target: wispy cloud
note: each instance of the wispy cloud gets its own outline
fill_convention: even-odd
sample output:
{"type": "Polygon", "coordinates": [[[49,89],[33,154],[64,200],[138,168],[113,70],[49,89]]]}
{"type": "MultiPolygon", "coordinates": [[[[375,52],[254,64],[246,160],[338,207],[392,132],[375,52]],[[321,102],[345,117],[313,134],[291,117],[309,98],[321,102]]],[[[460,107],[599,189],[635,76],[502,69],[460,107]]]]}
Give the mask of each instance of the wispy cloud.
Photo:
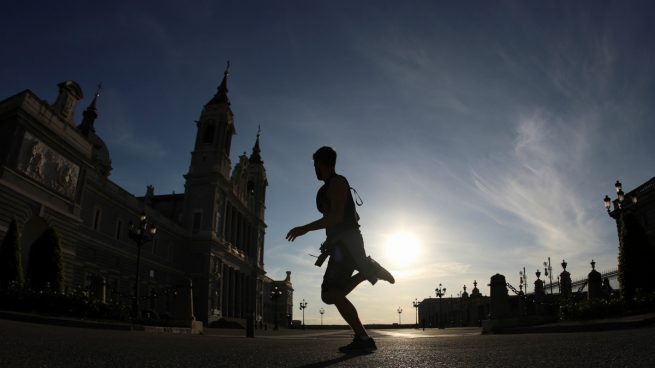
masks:
{"type": "Polygon", "coordinates": [[[504,162],[494,164],[492,170],[481,168],[472,168],[471,174],[480,195],[491,208],[514,217],[498,216],[494,218],[506,226],[508,222],[518,221],[534,238],[535,243],[545,249],[557,252],[565,251],[570,253],[584,243],[591,247],[597,239],[596,231],[589,216],[585,210],[586,206],[580,200],[580,196],[576,193],[575,174],[584,163],[577,160],[581,155],[575,151],[584,146],[584,134],[564,134],[558,127],[556,120],[539,114],[519,120],[517,125],[515,142],[504,162]]]}
{"type": "Polygon", "coordinates": [[[109,146],[110,152],[116,153],[121,152],[126,152],[131,157],[162,158],[168,154],[168,149],[161,143],[161,139],[155,135],[143,132],[138,130],[139,126],[134,120],[132,106],[124,100],[124,96],[113,89],[104,89],[101,96],[102,102],[100,119],[96,125],[100,135],[105,139],[109,146]]]}
{"type": "Polygon", "coordinates": [[[113,133],[108,137],[110,142],[114,145],[129,151],[134,155],[137,155],[143,157],[160,158],[165,157],[168,153],[167,149],[163,147],[161,143],[153,139],[147,138],[142,135],[137,136],[135,132],[127,127],[123,129],[113,133]]]}

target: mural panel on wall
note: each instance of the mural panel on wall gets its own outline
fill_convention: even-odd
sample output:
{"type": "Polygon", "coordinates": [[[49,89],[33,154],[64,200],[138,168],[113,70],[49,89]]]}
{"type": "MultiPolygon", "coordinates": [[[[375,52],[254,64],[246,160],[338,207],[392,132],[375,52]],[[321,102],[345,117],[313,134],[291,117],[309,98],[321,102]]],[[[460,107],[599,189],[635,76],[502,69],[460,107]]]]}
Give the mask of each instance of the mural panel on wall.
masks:
{"type": "Polygon", "coordinates": [[[26,132],[24,136],[19,157],[18,168],[23,173],[39,182],[45,186],[68,198],[73,199],[75,195],[80,168],[28,132],[26,132]]]}

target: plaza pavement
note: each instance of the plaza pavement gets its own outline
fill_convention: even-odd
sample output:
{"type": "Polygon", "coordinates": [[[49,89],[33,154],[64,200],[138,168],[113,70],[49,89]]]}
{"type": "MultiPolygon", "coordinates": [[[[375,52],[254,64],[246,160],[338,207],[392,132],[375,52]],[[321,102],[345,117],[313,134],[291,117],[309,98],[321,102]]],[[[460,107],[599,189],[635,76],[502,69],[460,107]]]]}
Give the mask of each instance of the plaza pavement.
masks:
{"type": "Polygon", "coordinates": [[[245,338],[245,330],[205,329],[204,335],[183,335],[99,328],[96,324],[85,328],[63,325],[61,318],[54,324],[29,322],[23,313],[20,321],[8,319],[6,312],[0,317],[0,367],[67,367],[108,367],[294,367],[301,368],[324,367],[515,367],[535,366],[564,367],[655,367],[655,350],[652,346],[655,336],[652,314],[620,319],[609,324],[599,320],[579,324],[575,333],[569,324],[567,333],[550,329],[544,333],[523,331],[514,334],[482,335],[480,328],[412,329],[370,329],[369,333],[376,339],[379,351],[365,355],[346,355],[338,353],[337,349],[351,340],[350,330],[293,329],[255,330],[255,338],[245,338]]]}
{"type": "MultiPolygon", "coordinates": [[[[563,321],[548,323],[540,325],[512,327],[503,329],[502,333],[506,334],[517,333],[545,333],[586,332],[637,328],[655,324],[655,311],[636,315],[611,318],[575,321],[563,321]]],[[[5,319],[28,322],[76,327],[121,330],[143,330],[142,326],[121,322],[89,320],[66,317],[60,317],[0,310],[0,319],[5,319]]],[[[255,329],[255,337],[286,336],[292,336],[301,334],[321,333],[323,329],[319,326],[312,326],[304,330],[300,328],[289,329],[281,328],[276,331],[271,328],[266,330],[260,329],[255,329]]],[[[245,336],[245,329],[226,329],[204,328],[204,334],[229,337],[245,336]]],[[[440,329],[408,329],[404,329],[414,331],[407,337],[416,337],[454,333],[452,328],[440,329]]],[[[482,333],[482,329],[476,327],[456,329],[464,331],[482,333]]],[[[381,329],[386,333],[390,334],[395,329],[381,329]]],[[[350,335],[350,329],[338,330],[350,335]]]]}

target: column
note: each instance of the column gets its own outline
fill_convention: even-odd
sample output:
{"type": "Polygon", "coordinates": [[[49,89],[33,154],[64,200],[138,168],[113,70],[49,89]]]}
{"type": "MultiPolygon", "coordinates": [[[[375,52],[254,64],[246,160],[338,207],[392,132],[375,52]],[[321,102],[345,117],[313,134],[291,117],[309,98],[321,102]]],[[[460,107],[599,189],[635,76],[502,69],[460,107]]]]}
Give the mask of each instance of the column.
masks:
{"type": "Polygon", "coordinates": [[[238,215],[236,210],[233,206],[231,210],[232,214],[232,222],[231,237],[231,241],[233,245],[237,246],[237,240],[238,220],[238,215]]]}
{"type": "Polygon", "coordinates": [[[237,305],[236,309],[237,315],[236,317],[241,318],[243,318],[243,310],[242,299],[243,291],[242,293],[243,280],[243,276],[241,272],[237,270],[237,274],[236,281],[237,279],[236,289],[237,293],[235,299],[235,301],[237,305]]]}
{"type": "Polygon", "coordinates": [[[220,288],[220,292],[218,296],[218,305],[221,310],[221,314],[224,314],[225,310],[224,309],[224,303],[225,283],[224,264],[221,259],[220,275],[221,275],[220,283],[221,287],[220,288]]]}
{"type": "Polygon", "coordinates": [[[230,308],[230,316],[235,318],[236,314],[236,305],[235,301],[236,291],[236,278],[237,272],[233,269],[231,269],[230,272],[231,277],[230,286],[230,298],[229,302],[230,308]]]}
{"type": "Polygon", "coordinates": [[[226,199],[224,202],[222,214],[222,219],[221,234],[218,235],[222,238],[226,240],[226,230],[228,222],[227,220],[228,214],[228,202],[226,199]]]}
{"type": "Polygon", "coordinates": [[[229,267],[224,265],[223,266],[223,286],[222,295],[223,293],[222,302],[222,315],[226,318],[229,314],[229,308],[228,304],[229,296],[229,267]]]}

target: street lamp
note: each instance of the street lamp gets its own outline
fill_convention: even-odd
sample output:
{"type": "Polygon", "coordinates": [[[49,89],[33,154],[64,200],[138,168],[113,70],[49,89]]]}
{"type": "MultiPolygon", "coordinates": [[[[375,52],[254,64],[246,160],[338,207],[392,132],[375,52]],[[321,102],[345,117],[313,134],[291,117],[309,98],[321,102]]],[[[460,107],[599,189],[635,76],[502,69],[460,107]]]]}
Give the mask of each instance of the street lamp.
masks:
{"type": "Polygon", "coordinates": [[[607,194],[604,198],[604,205],[609,215],[610,211],[611,203],[611,199],[607,194]]]}
{"type": "Polygon", "coordinates": [[[273,286],[272,290],[271,291],[270,296],[273,301],[274,305],[274,330],[278,330],[278,298],[282,295],[282,291],[277,287],[279,286],[273,286]]]}
{"type": "Polygon", "coordinates": [[[303,317],[302,321],[303,329],[305,328],[304,311],[307,306],[308,303],[303,299],[301,303],[300,301],[300,310],[302,310],[303,317]]]}
{"type": "Polygon", "coordinates": [[[146,243],[153,240],[157,230],[155,225],[148,222],[145,212],[142,212],[139,218],[140,222],[136,226],[131,220],[128,224],[128,234],[129,238],[136,242],[137,248],[136,269],[134,291],[133,309],[132,313],[134,318],[139,318],[139,279],[140,257],[142,246],[146,243]]]}
{"type": "Polygon", "coordinates": [[[397,310],[399,317],[399,328],[401,325],[401,314],[403,311],[404,310],[400,307],[399,306],[397,310]]]}
{"type": "MultiPolygon", "coordinates": [[[[623,203],[625,199],[625,194],[622,190],[622,186],[621,182],[617,180],[615,186],[617,197],[617,203],[614,210],[619,210],[623,208],[623,203]]],[[[606,195],[603,200],[604,201],[604,205],[608,213],[611,217],[611,213],[610,209],[612,201],[610,197],[606,195]]],[[[632,199],[633,204],[636,204],[637,200],[637,196],[633,196],[632,199]]]]}
{"type": "Polygon", "coordinates": [[[445,295],[446,291],[446,288],[442,286],[441,282],[438,287],[435,290],[436,295],[439,299],[439,328],[443,328],[442,315],[442,303],[441,298],[445,295]]]}
{"type": "Polygon", "coordinates": [[[324,308],[321,307],[319,310],[319,312],[321,316],[321,328],[323,325],[323,316],[325,312],[324,308]]]}
{"type": "Polygon", "coordinates": [[[615,184],[615,188],[617,193],[617,197],[620,203],[622,203],[624,200],[625,195],[623,191],[622,190],[622,184],[617,180],[615,184]]]}
{"type": "Polygon", "coordinates": [[[418,329],[418,309],[420,305],[420,303],[415,297],[415,299],[412,304],[415,309],[416,313],[416,320],[415,324],[417,329],[418,329]]]}
{"type": "Polygon", "coordinates": [[[543,261],[544,269],[544,275],[545,277],[549,277],[551,295],[553,294],[552,275],[552,268],[550,262],[550,257],[548,257],[548,262],[543,261]]]}

